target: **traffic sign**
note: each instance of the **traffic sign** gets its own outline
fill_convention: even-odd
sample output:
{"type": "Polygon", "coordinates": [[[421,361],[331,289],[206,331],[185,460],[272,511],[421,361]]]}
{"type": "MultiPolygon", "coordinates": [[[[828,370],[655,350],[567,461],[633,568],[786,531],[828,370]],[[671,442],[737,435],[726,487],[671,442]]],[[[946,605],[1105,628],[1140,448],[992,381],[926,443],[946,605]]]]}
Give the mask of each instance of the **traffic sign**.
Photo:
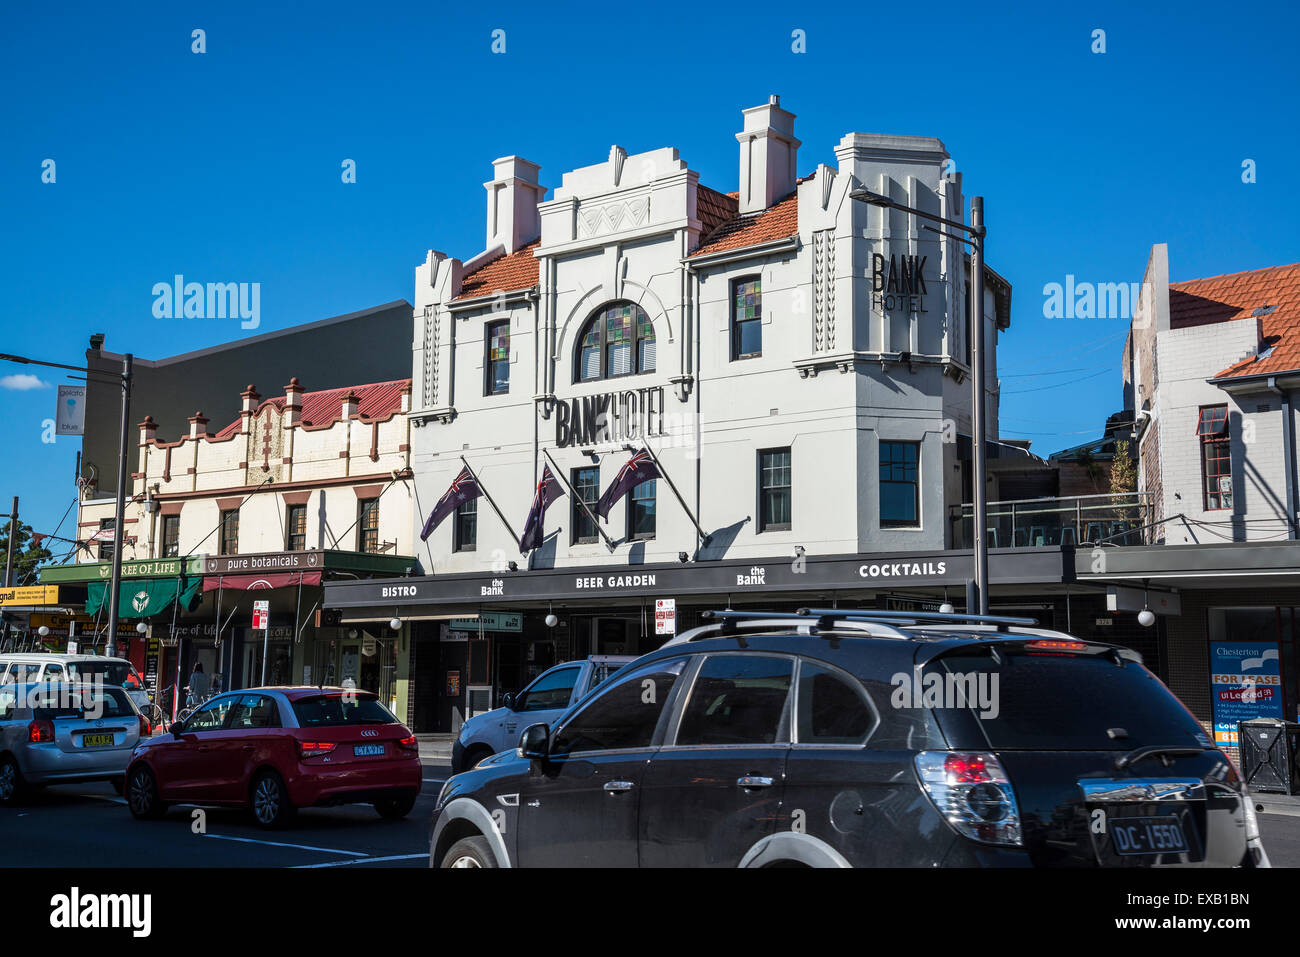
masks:
{"type": "Polygon", "coordinates": [[[254,630],[261,629],[265,630],[269,629],[269,601],[254,601],[252,626],[254,630]]]}
{"type": "Polygon", "coordinates": [[[675,599],[655,599],[655,630],[657,634],[676,635],[676,622],[675,599]]]}

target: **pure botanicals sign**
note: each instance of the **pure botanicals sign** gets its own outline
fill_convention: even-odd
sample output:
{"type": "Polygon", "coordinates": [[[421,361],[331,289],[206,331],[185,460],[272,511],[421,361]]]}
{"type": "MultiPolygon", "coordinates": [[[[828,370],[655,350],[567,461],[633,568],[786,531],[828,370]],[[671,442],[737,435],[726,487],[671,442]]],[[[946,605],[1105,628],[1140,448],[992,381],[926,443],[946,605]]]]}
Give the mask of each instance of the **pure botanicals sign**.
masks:
{"type": "Polygon", "coordinates": [[[1261,717],[1283,718],[1279,653],[1276,643],[1258,642],[1212,642],[1211,647],[1211,684],[1215,741],[1220,746],[1238,746],[1238,722],[1261,717]]]}

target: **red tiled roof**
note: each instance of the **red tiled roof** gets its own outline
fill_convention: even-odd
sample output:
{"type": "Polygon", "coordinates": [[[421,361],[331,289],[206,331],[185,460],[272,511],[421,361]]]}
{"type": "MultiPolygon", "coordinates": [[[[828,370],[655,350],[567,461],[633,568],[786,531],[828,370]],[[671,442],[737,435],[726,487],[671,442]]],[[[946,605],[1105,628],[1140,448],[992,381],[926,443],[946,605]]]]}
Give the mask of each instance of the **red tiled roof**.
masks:
{"type": "MultiPolygon", "coordinates": [[[[402,393],[410,388],[412,380],[407,379],[345,387],[302,394],[302,424],[315,429],[327,427],[342,420],[342,399],[350,393],[358,397],[358,416],[367,421],[386,421],[401,409],[402,393]]],[[[258,411],[271,404],[283,412],[286,398],[283,394],[258,403],[258,411]]],[[[236,420],[216,434],[215,438],[224,438],[238,433],[241,422],[236,420]]]]}
{"type": "Polygon", "coordinates": [[[1253,319],[1255,312],[1271,306],[1276,308],[1261,317],[1261,352],[1273,349],[1265,358],[1253,356],[1221,371],[1215,378],[1263,374],[1300,369],[1300,263],[1169,284],[1170,328],[1184,328],[1243,319],[1253,319]]]}
{"type": "Polygon", "coordinates": [[[797,190],[765,210],[741,215],[723,224],[705,236],[700,246],[690,254],[692,258],[746,247],[790,237],[798,233],[797,190]]]}
{"type": "Polygon", "coordinates": [[[491,295],[499,291],[516,291],[530,288],[539,282],[539,265],[533,253],[541,241],[536,241],[512,253],[503,255],[485,264],[463,278],[460,293],[453,301],[491,295]]]}
{"type": "Polygon", "coordinates": [[[708,236],[724,224],[736,218],[739,212],[738,193],[724,194],[701,185],[697,186],[696,199],[696,214],[701,223],[701,238],[708,236]]]}

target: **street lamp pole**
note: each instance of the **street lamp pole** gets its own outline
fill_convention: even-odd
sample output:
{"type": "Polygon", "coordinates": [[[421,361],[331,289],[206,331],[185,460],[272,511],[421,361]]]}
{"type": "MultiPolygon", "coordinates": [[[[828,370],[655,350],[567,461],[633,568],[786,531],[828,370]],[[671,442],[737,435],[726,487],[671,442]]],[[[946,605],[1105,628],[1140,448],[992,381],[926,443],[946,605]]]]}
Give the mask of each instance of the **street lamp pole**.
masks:
{"type": "Polygon", "coordinates": [[[986,459],[986,403],[984,345],[984,254],[985,234],[982,196],[971,197],[971,220],[969,224],[949,219],[899,203],[884,195],[862,188],[850,190],[849,198],[884,208],[891,208],[959,230],[971,236],[969,240],[956,239],[970,243],[972,250],[971,304],[972,417],[972,469],[975,594],[979,614],[988,615],[988,569],[986,459]]]}
{"type": "Polygon", "coordinates": [[[122,373],[118,376],[97,370],[59,363],[46,362],[12,354],[0,353],[0,361],[4,361],[69,370],[84,374],[88,382],[92,376],[106,376],[119,382],[122,392],[121,415],[121,433],[119,449],[118,477],[116,493],[114,543],[111,588],[109,599],[110,616],[106,646],[106,656],[115,656],[116,648],[117,618],[121,567],[125,502],[126,498],[127,454],[129,435],[129,412],[133,357],[130,353],[124,355],[122,373]]]}

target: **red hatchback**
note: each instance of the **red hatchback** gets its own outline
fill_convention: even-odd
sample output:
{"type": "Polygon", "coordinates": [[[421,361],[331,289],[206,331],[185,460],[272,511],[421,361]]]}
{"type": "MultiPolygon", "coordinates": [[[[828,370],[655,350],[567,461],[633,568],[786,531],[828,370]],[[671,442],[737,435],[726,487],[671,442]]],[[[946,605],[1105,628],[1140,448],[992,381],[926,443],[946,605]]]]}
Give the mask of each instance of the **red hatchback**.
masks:
{"type": "Polygon", "coordinates": [[[411,811],[421,786],[422,773],[415,736],[369,693],[345,688],[273,687],[232,691],[213,698],[169,733],[142,740],[133,752],[126,774],[126,795],[132,815],[140,819],[160,818],[170,803],[249,806],[259,826],[278,827],[289,822],[298,808],[370,802],[384,818],[402,818],[411,811]]]}

